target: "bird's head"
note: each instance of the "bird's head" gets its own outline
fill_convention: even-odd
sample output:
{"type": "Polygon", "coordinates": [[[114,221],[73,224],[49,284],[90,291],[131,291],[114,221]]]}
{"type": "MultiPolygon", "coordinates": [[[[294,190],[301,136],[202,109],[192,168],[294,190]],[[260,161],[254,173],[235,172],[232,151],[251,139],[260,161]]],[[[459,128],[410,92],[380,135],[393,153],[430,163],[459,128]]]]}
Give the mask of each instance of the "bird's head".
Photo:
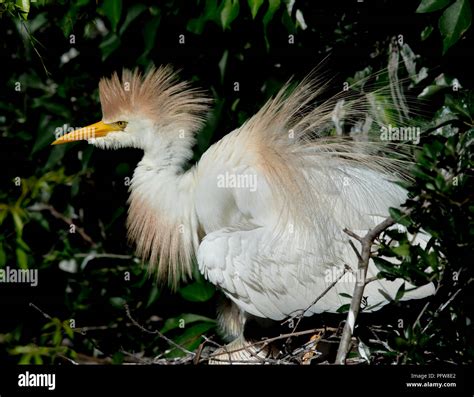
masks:
{"type": "Polygon", "coordinates": [[[94,145],[101,148],[109,148],[132,147],[144,149],[162,140],[166,142],[189,136],[193,137],[204,120],[209,100],[198,90],[190,88],[188,82],[177,82],[176,75],[170,67],[164,66],[157,69],[153,68],[144,75],[137,71],[123,70],[121,77],[115,72],[110,78],[102,78],[99,84],[99,94],[103,116],[102,120],[86,127],[80,128],[59,137],[51,144],[56,145],[81,140],[85,140],[94,145]]]}

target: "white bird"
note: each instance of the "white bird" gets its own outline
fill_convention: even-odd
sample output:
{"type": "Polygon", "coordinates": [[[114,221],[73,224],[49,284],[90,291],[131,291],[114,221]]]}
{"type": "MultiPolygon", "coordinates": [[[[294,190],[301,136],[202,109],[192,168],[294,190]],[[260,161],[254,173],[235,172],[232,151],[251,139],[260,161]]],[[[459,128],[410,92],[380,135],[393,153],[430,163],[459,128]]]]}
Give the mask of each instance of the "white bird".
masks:
{"type": "MultiPolygon", "coordinates": [[[[349,272],[315,303],[311,304],[344,272],[345,265],[356,270],[357,257],[348,243],[349,238],[342,230],[347,228],[361,235],[387,217],[389,207],[398,207],[406,200],[406,192],[394,183],[405,164],[380,155],[381,143],[324,136],[323,131],[331,126],[336,102],[343,97],[336,96],[315,107],[315,101],[326,85],[309,77],[292,90],[286,85],[249,120],[208,149],[196,165],[186,170],[185,166],[191,157],[196,134],[205,120],[210,100],[205,95],[185,82],[179,82],[170,67],[159,67],[144,75],[126,70],[99,82],[99,92],[103,115],[102,121],[58,138],[54,145],[82,139],[100,148],[134,147],[144,150],[144,156],[135,169],[130,189],[128,224],[129,235],[136,245],[138,255],[148,262],[159,278],[175,286],[192,275],[193,260],[197,258],[199,271],[225,294],[229,302],[222,307],[218,317],[224,334],[234,340],[232,347],[245,346],[243,331],[246,320],[251,317],[282,320],[298,313],[311,314],[336,311],[342,305],[351,302],[340,293],[352,295],[356,278],[349,272]]],[[[366,285],[367,311],[379,308],[388,302],[381,290],[393,298],[404,280],[377,280],[366,285]]],[[[348,97],[344,103],[345,118],[355,117],[370,107],[367,100],[348,97]]],[[[433,294],[433,285],[428,285],[407,292],[403,299],[418,298],[433,294]]],[[[377,276],[378,271],[371,261],[367,277],[377,276]]]]}

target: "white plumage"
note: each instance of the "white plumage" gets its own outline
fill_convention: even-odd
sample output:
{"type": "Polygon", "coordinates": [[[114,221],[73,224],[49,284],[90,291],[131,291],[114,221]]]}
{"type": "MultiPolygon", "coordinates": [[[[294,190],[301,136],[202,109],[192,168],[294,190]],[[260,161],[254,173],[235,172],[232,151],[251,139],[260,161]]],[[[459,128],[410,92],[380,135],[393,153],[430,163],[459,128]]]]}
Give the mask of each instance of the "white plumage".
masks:
{"type": "MultiPolygon", "coordinates": [[[[398,207],[406,200],[406,192],[391,181],[388,175],[356,165],[349,165],[324,153],[320,157],[317,147],[307,160],[313,164],[307,177],[307,189],[312,189],[311,199],[305,211],[309,217],[301,224],[286,207],[295,203],[282,201],[268,185],[268,179],[258,169],[259,155],[246,148],[242,134],[233,132],[208,151],[197,167],[197,178],[195,202],[198,220],[205,233],[198,250],[199,269],[210,281],[221,288],[231,300],[244,311],[256,316],[280,320],[306,309],[306,315],[327,311],[334,312],[342,305],[351,302],[338,294],[353,294],[356,274],[347,274],[312,307],[311,303],[341,274],[346,264],[356,271],[357,257],[348,243],[349,237],[342,230],[347,228],[361,235],[388,217],[388,207],[398,207]],[[253,192],[251,186],[222,188],[216,185],[219,176],[226,173],[233,175],[252,175],[256,177],[242,180],[256,180],[258,188],[253,192]]],[[[380,289],[393,298],[403,281],[375,281],[366,286],[367,307],[388,303],[380,289]]],[[[424,296],[432,291],[432,286],[406,294],[405,299],[424,296]]],[[[372,262],[368,271],[368,277],[376,276],[378,271],[372,262]]]]}
{"type": "MultiPolygon", "coordinates": [[[[138,254],[149,261],[160,277],[174,284],[191,275],[193,257],[197,257],[200,272],[233,302],[220,316],[224,330],[235,336],[241,334],[247,315],[279,320],[300,313],[307,315],[328,311],[333,312],[350,300],[339,294],[353,294],[355,275],[349,272],[312,307],[312,303],[348,267],[355,270],[357,259],[349,244],[344,227],[361,235],[387,217],[389,207],[398,207],[405,201],[406,192],[395,184],[407,162],[402,160],[392,160],[383,155],[384,143],[325,136],[325,131],[332,126],[334,106],[344,94],[315,105],[315,101],[325,85],[310,77],[291,91],[287,85],[255,115],[239,128],[208,149],[197,165],[186,171],[183,167],[192,155],[195,134],[201,125],[209,100],[183,83],[177,84],[169,68],[160,68],[142,76],[124,70],[121,80],[117,75],[101,82],[100,89],[104,125],[109,129],[119,121],[125,121],[127,126],[115,129],[88,141],[102,148],[137,147],[144,150],[144,157],[136,168],[132,182],[128,225],[131,239],[135,241],[138,254]],[[128,81],[130,90],[123,89],[128,81]]],[[[387,302],[381,290],[393,297],[402,283],[377,280],[366,285],[367,306],[376,309],[387,302]]],[[[372,102],[365,96],[353,97],[345,95],[344,113],[347,120],[371,111],[372,102]]],[[[429,285],[407,292],[405,299],[425,296],[433,292],[433,286],[429,285]]],[[[377,270],[371,262],[367,277],[377,276],[377,270]]],[[[55,143],[68,141],[65,136],[55,143]]]]}

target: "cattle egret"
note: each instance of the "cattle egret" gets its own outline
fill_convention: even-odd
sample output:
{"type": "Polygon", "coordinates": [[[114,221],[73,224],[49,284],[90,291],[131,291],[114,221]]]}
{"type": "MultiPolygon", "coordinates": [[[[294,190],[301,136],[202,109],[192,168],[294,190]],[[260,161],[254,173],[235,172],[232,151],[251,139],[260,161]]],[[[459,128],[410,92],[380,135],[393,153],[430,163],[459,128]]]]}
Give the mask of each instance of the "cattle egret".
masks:
{"type": "MultiPolygon", "coordinates": [[[[60,137],[53,144],[84,140],[97,147],[107,149],[131,147],[143,150],[144,156],[135,169],[130,188],[128,232],[140,257],[147,261],[159,278],[174,286],[192,276],[193,259],[197,258],[199,271],[228,298],[218,316],[221,328],[233,347],[245,346],[243,331],[245,322],[251,317],[282,320],[298,313],[308,316],[316,313],[335,312],[340,306],[349,302],[343,294],[353,294],[355,277],[340,277],[346,268],[357,269],[357,257],[348,242],[350,237],[342,231],[346,228],[361,235],[387,217],[389,207],[398,207],[406,200],[406,192],[395,183],[406,163],[380,155],[384,143],[324,134],[324,130],[334,127],[335,109],[343,110],[345,119],[352,119],[371,108],[370,99],[342,94],[314,105],[327,83],[310,76],[294,88],[287,84],[252,117],[207,150],[196,165],[186,170],[186,164],[192,157],[196,134],[204,122],[210,101],[201,91],[194,89],[186,82],[180,82],[170,67],[160,67],[145,74],[124,70],[121,76],[116,73],[98,83],[103,120],[60,137]],[[316,303],[312,304],[330,284],[334,284],[316,303]]],[[[404,280],[378,280],[367,284],[364,294],[367,299],[367,308],[379,308],[387,302],[386,295],[394,297],[404,280]]],[[[433,292],[433,285],[426,285],[406,292],[404,299],[425,297],[433,292]]],[[[366,277],[374,277],[379,272],[371,261],[366,277]]]]}

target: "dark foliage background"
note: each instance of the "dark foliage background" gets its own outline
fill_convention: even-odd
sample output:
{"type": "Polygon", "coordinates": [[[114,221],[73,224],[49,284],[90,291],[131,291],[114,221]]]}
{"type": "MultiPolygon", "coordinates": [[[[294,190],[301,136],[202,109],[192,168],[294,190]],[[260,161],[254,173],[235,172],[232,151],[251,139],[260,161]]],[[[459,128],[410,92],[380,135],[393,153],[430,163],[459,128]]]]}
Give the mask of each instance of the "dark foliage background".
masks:
{"type": "MultiPolygon", "coordinates": [[[[414,233],[421,227],[431,233],[430,252],[412,246],[406,235],[388,232],[380,245],[380,254],[396,256],[403,262],[397,267],[378,259],[382,277],[403,277],[420,285],[431,279],[438,287],[437,295],[425,307],[394,302],[381,314],[364,317],[357,335],[370,361],[392,363],[473,362],[472,308],[472,211],[473,43],[469,0],[441,0],[402,2],[397,0],[332,2],[263,0],[122,1],[116,0],[40,1],[0,2],[1,69],[0,118],[1,150],[0,167],[0,268],[13,267],[39,269],[39,286],[31,287],[0,283],[0,360],[17,363],[66,363],[68,358],[82,362],[120,363],[133,357],[177,356],[181,353],[156,336],[134,326],[123,307],[126,302],[136,319],[146,328],[157,329],[192,351],[202,342],[201,334],[216,338],[215,307],[219,295],[199,277],[173,292],[152,282],[126,240],[125,223],[129,181],[141,153],[132,149],[113,152],[95,150],[83,143],[50,147],[57,127],[80,127],[101,119],[97,88],[98,79],[124,67],[145,69],[151,65],[172,64],[181,76],[208,90],[216,101],[208,122],[198,138],[195,160],[214,142],[244,122],[293,75],[299,80],[329,54],[324,69],[335,75],[334,89],[370,66],[373,72],[387,66],[390,44],[395,40],[400,51],[408,55],[399,72],[407,78],[406,93],[420,103],[425,128],[409,186],[408,216],[393,209],[392,216],[414,233]],[[382,325],[377,345],[372,342],[375,323],[382,325]],[[407,61],[416,62],[415,70],[408,70],[407,61]],[[386,244],[389,238],[398,244],[386,244]]],[[[344,319],[342,315],[331,317],[336,323],[344,319]]]]}

